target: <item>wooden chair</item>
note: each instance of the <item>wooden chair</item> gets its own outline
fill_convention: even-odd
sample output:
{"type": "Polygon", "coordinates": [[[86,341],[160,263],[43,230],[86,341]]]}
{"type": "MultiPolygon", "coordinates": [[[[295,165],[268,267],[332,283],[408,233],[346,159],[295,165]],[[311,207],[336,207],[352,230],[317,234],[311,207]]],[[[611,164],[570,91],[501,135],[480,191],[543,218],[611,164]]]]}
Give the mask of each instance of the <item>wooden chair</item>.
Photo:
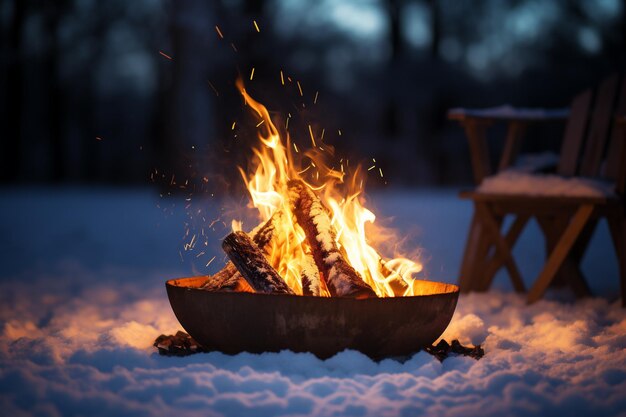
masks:
{"type": "MultiPolygon", "coordinates": [[[[512,249],[529,220],[535,217],[545,237],[547,257],[544,267],[528,292],[527,299],[531,303],[540,299],[551,283],[569,283],[577,296],[587,296],[590,292],[580,268],[580,262],[599,220],[607,218],[619,264],[622,302],[626,304],[626,219],[624,203],[626,176],[626,124],[622,115],[626,114],[626,82],[623,82],[618,96],[618,76],[614,75],[604,80],[596,91],[592,106],[592,92],[588,90],[577,96],[571,105],[561,149],[557,172],[562,178],[590,178],[610,182],[612,191],[593,195],[573,196],[517,193],[514,189],[494,192],[484,185],[490,180],[490,168],[484,132],[494,118],[465,113],[461,119],[458,112],[449,117],[462,122],[468,136],[475,179],[483,184],[472,191],[462,192],[460,196],[473,202],[474,212],[460,273],[460,287],[463,292],[488,290],[497,271],[504,265],[517,292],[527,291],[512,254],[512,249]],[[502,231],[503,220],[508,215],[515,217],[507,232],[502,231]],[[618,101],[616,110],[613,104],[618,101]]],[[[520,129],[511,129],[511,124],[500,168],[509,166],[521,139],[520,129]]],[[[534,173],[531,178],[540,185],[548,178],[534,173]]],[[[526,119],[519,122],[526,124],[531,120],[526,119]]]]}

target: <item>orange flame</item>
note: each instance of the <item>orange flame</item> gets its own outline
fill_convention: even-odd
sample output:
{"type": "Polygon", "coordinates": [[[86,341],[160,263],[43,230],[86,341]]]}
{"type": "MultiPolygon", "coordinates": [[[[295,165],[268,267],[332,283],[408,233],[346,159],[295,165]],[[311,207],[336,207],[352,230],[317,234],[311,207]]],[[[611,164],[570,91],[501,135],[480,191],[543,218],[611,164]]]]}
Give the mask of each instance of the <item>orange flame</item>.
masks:
{"type": "MultiPolygon", "coordinates": [[[[373,225],[376,218],[373,212],[362,206],[362,193],[363,173],[359,167],[346,183],[343,167],[340,172],[325,162],[333,156],[333,148],[316,140],[309,126],[313,147],[296,157],[292,154],[289,133],[284,134],[284,141],[265,106],[253,99],[246,90],[240,78],[236,85],[245,101],[260,119],[258,123],[260,146],[253,149],[255,167],[250,174],[239,168],[252,200],[252,205],[258,210],[262,221],[267,221],[277,210],[282,213],[281,221],[276,224],[276,237],[269,251],[269,261],[297,294],[302,294],[301,271],[307,267],[309,247],[305,239],[305,233],[293,217],[290,208],[287,182],[292,179],[300,179],[316,192],[331,214],[331,223],[335,230],[337,243],[349,262],[361,276],[374,290],[379,297],[384,297],[413,294],[413,275],[423,270],[421,264],[399,256],[384,262],[376,249],[372,245],[377,243],[366,235],[366,225],[373,225]],[[304,161],[308,161],[307,167],[301,168],[304,161]]],[[[377,226],[379,230],[378,236],[390,236],[390,231],[377,226]]],[[[240,230],[242,225],[238,222],[233,222],[233,230],[240,230]]]]}

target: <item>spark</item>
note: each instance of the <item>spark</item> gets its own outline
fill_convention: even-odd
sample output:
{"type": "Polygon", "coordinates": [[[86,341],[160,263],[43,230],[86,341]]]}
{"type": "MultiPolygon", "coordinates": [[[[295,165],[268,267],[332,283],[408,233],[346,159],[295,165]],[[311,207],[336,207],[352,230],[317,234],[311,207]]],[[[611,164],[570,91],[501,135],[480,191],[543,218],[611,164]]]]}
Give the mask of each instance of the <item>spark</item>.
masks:
{"type": "Polygon", "coordinates": [[[207,267],[212,263],[216,256],[212,257],[214,258],[211,258],[205,266],[206,267],[207,267]]]}
{"type": "Polygon", "coordinates": [[[293,146],[294,148],[296,153],[299,153],[299,151],[297,146],[294,141],[293,146]]]}
{"type": "Polygon", "coordinates": [[[185,262],[184,261],[181,251],[180,250],[178,251],[181,261],[181,262],[185,262]]]}
{"type": "Polygon", "coordinates": [[[234,52],[238,52],[238,51],[234,43],[232,43],[230,44],[232,48],[234,51],[234,52]]]}
{"type": "Polygon", "coordinates": [[[196,254],[196,258],[198,258],[206,253],[204,252],[206,251],[201,251],[197,256],[196,254]]]}
{"type": "Polygon", "coordinates": [[[223,39],[224,37],[219,27],[219,26],[216,25],[215,27],[216,31],[219,36],[219,37],[223,39]]]}
{"type": "Polygon", "coordinates": [[[307,166],[304,170],[298,172],[299,176],[300,175],[304,173],[310,169],[311,167],[312,169],[312,165],[307,166]]]}
{"type": "Polygon", "coordinates": [[[290,117],[288,117],[286,121],[285,128],[287,130],[289,125],[290,117]]]}
{"type": "Polygon", "coordinates": [[[101,137],[96,136],[95,139],[99,141],[103,140],[102,139],[101,137]]]}
{"type": "Polygon", "coordinates": [[[262,125],[265,121],[265,119],[264,119],[255,126],[258,127],[262,125]]]}
{"type": "Polygon", "coordinates": [[[289,82],[293,82],[292,81],[291,77],[288,76],[287,78],[289,82]]]}
{"type": "Polygon", "coordinates": [[[369,171],[370,171],[375,168],[375,165],[372,166],[367,169],[369,171]]]}
{"type": "Polygon", "coordinates": [[[314,102],[312,103],[316,104],[318,97],[319,91],[316,91],[315,97],[314,98],[314,102]]]}
{"type": "Polygon", "coordinates": [[[300,96],[303,96],[303,91],[302,89],[299,81],[297,81],[297,85],[299,90],[300,96]]]}
{"type": "Polygon", "coordinates": [[[171,60],[172,60],[172,57],[162,51],[159,51],[159,54],[166,58],[166,59],[171,60]]]}
{"type": "Polygon", "coordinates": [[[255,70],[254,66],[251,71],[250,78],[250,80],[253,80],[255,70]]]}
{"type": "Polygon", "coordinates": [[[219,93],[212,83],[209,80],[208,83],[211,88],[212,88],[216,95],[217,96],[219,97],[219,93]]]}
{"type": "Polygon", "coordinates": [[[234,130],[236,125],[236,121],[235,121],[232,123],[231,130],[234,130]]]}
{"type": "Polygon", "coordinates": [[[260,33],[260,29],[256,21],[257,20],[253,20],[253,23],[255,28],[258,33],[260,33]]]}
{"type": "Polygon", "coordinates": [[[285,85],[283,72],[284,71],[280,70],[280,74],[281,82],[282,85],[285,85]]]}
{"type": "Polygon", "coordinates": [[[323,127],[320,139],[320,141],[323,141],[325,130],[323,127]]]}
{"type": "Polygon", "coordinates": [[[379,167],[379,172],[382,179],[383,177],[383,175],[382,168],[379,167]]]}
{"type": "Polygon", "coordinates": [[[339,128],[338,130],[338,135],[341,136],[342,136],[342,132],[339,128]]]}
{"type": "Polygon", "coordinates": [[[310,135],[312,141],[313,147],[315,147],[317,146],[315,140],[312,130],[312,128],[310,124],[309,123],[308,127],[310,135]]]}
{"type": "Polygon", "coordinates": [[[376,159],[374,158],[372,158],[372,160],[375,164],[376,163],[376,159]]]}

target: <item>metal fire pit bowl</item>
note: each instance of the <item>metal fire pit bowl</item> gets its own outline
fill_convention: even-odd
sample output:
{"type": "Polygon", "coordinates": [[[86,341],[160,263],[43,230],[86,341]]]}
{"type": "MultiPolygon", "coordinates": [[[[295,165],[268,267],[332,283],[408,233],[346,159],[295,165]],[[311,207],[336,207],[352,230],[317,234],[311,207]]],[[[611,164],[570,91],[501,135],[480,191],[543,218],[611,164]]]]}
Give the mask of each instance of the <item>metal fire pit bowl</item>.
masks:
{"type": "Polygon", "coordinates": [[[331,298],[305,296],[257,294],[241,292],[213,292],[197,289],[207,278],[200,276],[166,281],[167,292],[174,313],[185,330],[201,345],[229,354],[244,352],[256,353],[289,350],[296,352],[311,352],[324,360],[345,349],[355,349],[374,359],[409,355],[433,343],[443,332],[450,322],[458,300],[459,288],[455,285],[426,281],[415,281],[415,296],[371,299],[331,298]]]}

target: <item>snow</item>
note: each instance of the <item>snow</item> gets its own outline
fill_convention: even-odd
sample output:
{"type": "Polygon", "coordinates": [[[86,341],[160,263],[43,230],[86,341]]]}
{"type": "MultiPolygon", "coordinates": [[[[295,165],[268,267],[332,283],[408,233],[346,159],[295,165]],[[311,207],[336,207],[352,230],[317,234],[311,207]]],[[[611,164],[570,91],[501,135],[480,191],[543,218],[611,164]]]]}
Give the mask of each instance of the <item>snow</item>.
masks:
{"type": "Polygon", "coordinates": [[[609,182],[589,178],[571,177],[563,177],[551,174],[535,174],[514,169],[509,169],[492,176],[486,177],[480,185],[477,190],[482,193],[527,195],[540,196],[597,197],[608,197],[614,195],[614,184],[609,182]]]}
{"type": "MultiPolygon", "coordinates": [[[[504,273],[496,278],[496,290],[488,294],[461,296],[454,318],[443,337],[460,339],[464,343],[483,343],[487,355],[479,361],[457,356],[440,363],[427,353],[419,352],[403,363],[389,359],[377,363],[355,351],[344,351],[324,362],[309,354],[287,352],[228,356],[217,352],[182,358],[159,357],[150,343],[161,333],[174,333],[180,329],[165,295],[165,279],[205,272],[206,259],[181,254],[185,199],[161,200],[148,190],[0,189],[0,224],[2,264],[0,275],[0,407],[3,415],[121,415],[241,416],[344,415],[377,416],[626,415],[626,310],[619,308],[616,268],[607,228],[602,222],[582,266],[593,290],[603,296],[575,302],[567,292],[551,293],[549,298],[528,307],[512,290],[504,273]]],[[[410,244],[422,244],[429,278],[454,283],[471,214],[470,204],[456,198],[456,190],[418,191],[393,190],[369,196],[380,218],[392,215],[410,244]]],[[[523,275],[528,278],[537,274],[544,256],[537,226],[531,224],[514,250],[523,275]]],[[[203,248],[209,258],[218,255],[209,272],[220,269],[219,239],[227,233],[227,227],[214,231],[215,242],[203,248]]],[[[217,214],[223,202],[210,199],[198,203],[217,214]]]]}

